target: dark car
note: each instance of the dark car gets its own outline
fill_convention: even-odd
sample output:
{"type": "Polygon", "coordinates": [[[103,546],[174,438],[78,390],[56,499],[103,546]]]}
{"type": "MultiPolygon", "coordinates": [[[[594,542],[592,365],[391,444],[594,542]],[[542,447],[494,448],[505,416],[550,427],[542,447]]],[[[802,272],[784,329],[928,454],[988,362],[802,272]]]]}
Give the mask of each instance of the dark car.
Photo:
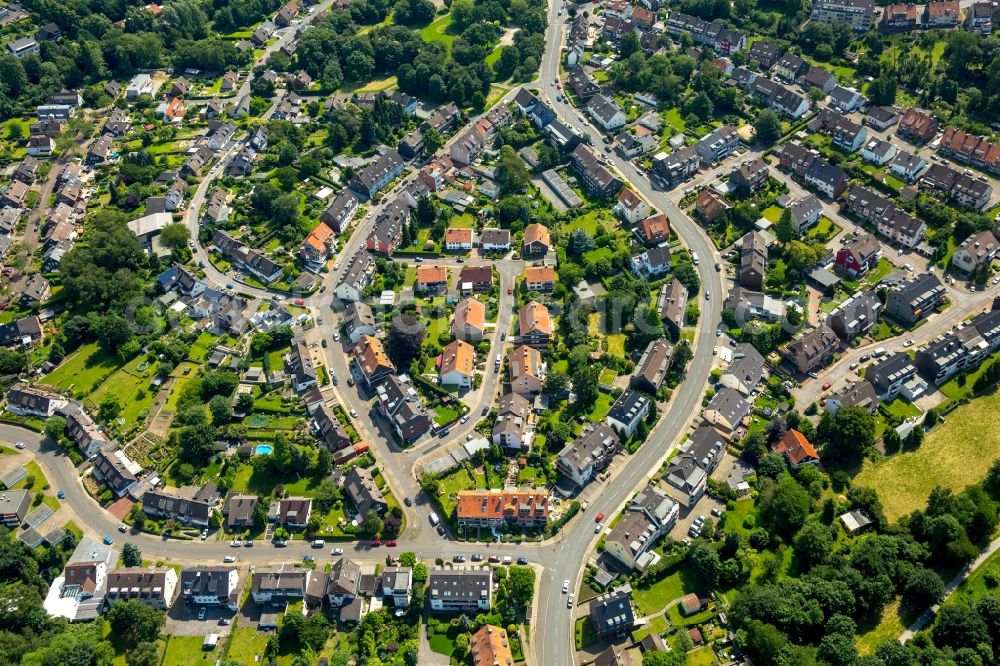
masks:
{"type": "Polygon", "coordinates": [[[438,524],[437,529],[438,534],[443,536],[445,534],[445,530],[443,526],[438,524]]]}
{"type": "Polygon", "coordinates": [[[517,564],[520,565],[526,565],[528,564],[528,560],[525,556],[521,556],[517,558],[517,564]]]}
{"type": "Polygon", "coordinates": [[[411,507],[413,503],[411,498],[407,496],[404,500],[404,503],[407,507],[411,507]]]}
{"type": "Polygon", "coordinates": [[[324,338],[321,342],[321,346],[324,348],[328,348],[328,340],[324,338]]]}
{"type": "Polygon", "coordinates": [[[442,430],[438,433],[438,437],[440,438],[444,438],[445,437],[449,434],[449,430],[447,428],[442,430]]]}

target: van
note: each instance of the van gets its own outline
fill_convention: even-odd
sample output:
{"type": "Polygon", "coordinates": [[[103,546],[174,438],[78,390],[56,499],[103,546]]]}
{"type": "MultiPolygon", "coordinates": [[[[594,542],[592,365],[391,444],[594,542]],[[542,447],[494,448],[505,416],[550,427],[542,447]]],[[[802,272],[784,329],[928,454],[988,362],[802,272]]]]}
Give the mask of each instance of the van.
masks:
{"type": "Polygon", "coordinates": [[[436,514],[437,513],[431,512],[429,515],[429,520],[432,525],[435,526],[439,524],[439,519],[436,514]]]}
{"type": "Polygon", "coordinates": [[[690,252],[691,256],[692,262],[695,266],[699,265],[699,258],[696,252],[692,251],[690,252]]]}
{"type": "Polygon", "coordinates": [[[316,539],[318,540],[311,541],[311,547],[316,548],[322,548],[326,545],[325,541],[316,539]]]}
{"type": "Polygon", "coordinates": [[[878,358],[886,354],[886,349],[884,348],[876,348],[872,353],[872,357],[874,358],[878,358]]]}

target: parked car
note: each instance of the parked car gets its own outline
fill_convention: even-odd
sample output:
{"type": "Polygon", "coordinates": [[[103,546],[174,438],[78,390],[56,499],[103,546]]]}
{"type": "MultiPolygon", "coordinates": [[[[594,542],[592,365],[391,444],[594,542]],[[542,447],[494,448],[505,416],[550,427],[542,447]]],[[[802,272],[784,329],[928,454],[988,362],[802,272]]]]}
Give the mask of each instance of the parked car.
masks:
{"type": "Polygon", "coordinates": [[[573,608],[574,604],[574,594],[569,594],[569,595],[567,599],[567,608],[573,608]]]}
{"type": "Polygon", "coordinates": [[[208,532],[207,528],[202,530],[200,538],[203,540],[207,539],[208,533],[208,532]]]}
{"type": "Polygon", "coordinates": [[[315,562],[315,556],[307,554],[303,556],[303,561],[306,562],[315,562]]]}
{"type": "Polygon", "coordinates": [[[23,442],[19,441],[15,443],[15,447],[16,449],[21,450],[25,448],[25,444],[23,442]]]}
{"type": "Polygon", "coordinates": [[[238,540],[235,540],[231,541],[230,546],[234,548],[240,547],[242,544],[242,542],[238,540]]]}
{"type": "Polygon", "coordinates": [[[65,493],[61,488],[57,493],[57,498],[61,500],[65,499],[65,493]]]}
{"type": "Polygon", "coordinates": [[[569,579],[565,579],[562,587],[562,591],[564,594],[568,593],[569,587],[570,582],[569,579]]]}
{"type": "Polygon", "coordinates": [[[111,545],[113,544],[113,540],[112,538],[108,536],[104,536],[102,542],[106,545],[111,545]]]}
{"type": "Polygon", "coordinates": [[[457,555],[453,556],[453,561],[457,563],[461,563],[465,562],[466,559],[464,555],[457,555]]]}
{"type": "Polygon", "coordinates": [[[596,523],[600,523],[603,521],[604,517],[603,511],[602,513],[598,513],[596,517],[595,516],[595,521],[596,523]]]}
{"type": "Polygon", "coordinates": [[[412,507],[412,500],[409,496],[404,499],[404,504],[408,507],[412,507]]]}
{"type": "Polygon", "coordinates": [[[123,524],[120,524],[118,528],[119,532],[124,533],[128,530],[128,526],[126,524],[122,523],[123,524]]]}
{"type": "Polygon", "coordinates": [[[236,557],[232,555],[228,555],[223,558],[224,563],[232,563],[236,561],[236,557]]]}
{"type": "Polygon", "coordinates": [[[380,539],[376,539],[371,542],[371,547],[379,547],[383,544],[382,543],[380,539]]]}
{"type": "Polygon", "coordinates": [[[479,562],[483,559],[481,554],[477,553],[473,553],[470,557],[471,561],[475,562],[479,562]]]}
{"type": "Polygon", "coordinates": [[[344,552],[342,548],[336,547],[338,548],[333,548],[331,551],[331,555],[338,556],[343,555],[343,551],[344,552]]]}
{"type": "Polygon", "coordinates": [[[527,565],[529,561],[527,557],[521,556],[517,558],[517,564],[520,565],[527,565]]]}

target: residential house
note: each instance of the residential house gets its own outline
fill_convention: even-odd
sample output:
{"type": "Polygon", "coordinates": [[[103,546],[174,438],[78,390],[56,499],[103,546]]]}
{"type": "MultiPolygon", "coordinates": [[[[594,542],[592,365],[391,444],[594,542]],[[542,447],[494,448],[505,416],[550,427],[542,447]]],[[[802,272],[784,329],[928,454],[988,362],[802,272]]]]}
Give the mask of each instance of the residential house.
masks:
{"type": "Polygon", "coordinates": [[[869,30],[873,21],[875,10],[873,0],[817,0],[812,7],[809,19],[818,23],[831,24],[838,22],[848,23],[855,33],[863,33],[869,30]]]}
{"type": "Polygon", "coordinates": [[[799,77],[807,72],[809,67],[809,63],[795,53],[788,52],[779,58],[773,69],[775,74],[779,77],[787,81],[792,82],[797,81],[799,77]]]}
{"type": "Polygon", "coordinates": [[[193,494],[189,497],[185,495],[172,493],[160,490],[147,490],[142,497],[142,509],[149,516],[155,519],[160,518],[172,519],[185,524],[191,524],[204,527],[208,525],[211,512],[215,504],[213,492],[209,498],[201,494],[193,494]]]}
{"type": "Polygon", "coordinates": [[[525,256],[538,256],[547,254],[552,245],[548,229],[544,225],[537,223],[532,223],[527,226],[524,231],[522,245],[522,254],[525,256]]]}
{"type": "Polygon", "coordinates": [[[582,434],[564,447],[557,456],[556,467],[558,472],[577,488],[582,488],[600,471],[604,469],[621,449],[621,442],[611,427],[603,423],[587,425],[582,434]]]}
{"type": "Polygon", "coordinates": [[[600,91],[600,87],[583,67],[578,66],[570,69],[567,80],[568,84],[572,89],[575,95],[583,102],[588,102],[600,91]]]}
{"type": "Polygon", "coordinates": [[[276,569],[257,568],[252,574],[250,593],[257,605],[274,604],[280,606],[304,599],[307,585],[311,576],[315,573],[310,569],[305,569],[288,565],[281,565],[276,569]]]}
{"type": "Polygon", "coordinates": [[[473,666],[500,666],[514,663],[510,640],[505,629],[493,625],[487,624],[478,629],[469,639],[468,650],[473,666]]]}
{"type": "Polygon", "coordinates": [[[687,309],[688,290],[680,280],[675,278],[662,286],[656,300],[656,309],[667,328],[671,330],[673,335],[679,338],[681,331],[684,326],[687,309]]]}
{"type": "Polygon", "coordinates": [[[906,352],[897,352],[881,359],[868,366],[865,372],[865,380],[873,386],[880,400],[890,402],[901,396],[906,399],[912,401],[924,393],[927,387],[917,373],[917,365],[906,352]]]}
{"type": "Polygon", "coordinates": [[[881,246],[872,234],[861,234],[848,243],[844,242],[843,246],[838,251],[836,257],[836,265],[853,278],[857,278],[866,274],[877,266],[882,256],[881,246]]]}
{"type": "Polygon", "coordinates": [[[520,450],[530,448],[531,443],[528,438],[531,408],[531,403],[518,392],[511,392],[500,397],[497,406],[497,416],[492,431],[492,442],[505,449],[520,450]]]}
{"type": "Polygon", "coordinates": [[[235,567],[213,567],[201,565],[194,567],[186,567],[181,570],[179,581],[181,598],[190,606],[204,607],[210,606],[225,607],[233,611],[238,610],[240,598],[239,573],[235,567]]]}
{"type": "Polygon", "coordinates": [[[554,290],[556,279],[555,269],[551,266],[527,266],[524,271],[524,282],[525,288],[529,291],[542,292],[546,293],[554,290]]]}
{"type": "Polygon", "coordinates": [[[445,232],[445,249],[449,251],[468,251],[472,249],[473,243],[473,230],[470,228],[449,227],[445,232]]]}
{"type": "Polygon", "coordinates": [[[7,49],[8,54],[18,59],[31,55],[38,55],[40,52],[40,46],[34,37],[21,37],[8,42],[7,49]]]}
{"type": "Polygon", "coordinates": [[[828,198],[836,199],[846,190],[849,180],[846,173],[839,167],[833,165],[821,158],[816,158],[807,169],[803,177],[806,183],[828,198]]]}
{"type": "Polygon", "coordinates": [[[760,39],[751,44],[748,54],[748,57],[751,62],[756,62],[761,69],[769,70],[776,64],[782,53],[782,47],[776,42],[764,39],[760,39]]]}
{"type": "Polygon", "coordinates": [[[976,316],[966,323],[961,324],[956,330],[937,338],[917,351],[915,357],[916,364],[922,374],[939,386],[960,372],[976,368],[1000,347],[1000,310],[991,310],[976,316]]]}
{"type": "Polygon", "coordinates": [[[324,223],[320,222],[306,238],[300,247],[299,254],[307,269],[319,273],[325,266],[327,261],[330,257],[335,246],[335,238],[333,230],[324,223]]]}
{"type": "Polygon", "coordinates": [[[546,367],[540,352],[536,349],[525,344],[514,349],[508,356],[508,369],[510,385],[513,392],[523,396],[534,396],[542,391],[546,374],[546,367]]]}
{"type": "Polygon", "coordinates": [[[897,135],[910,140],[918,145],[931,141],[939,130],[939,122],[930,114],[911,107],[903,114],[898,123],[897,135]]]}
{"type": "Polygon", "coordinates": [[[455,340],[444,347],[440,356],[439,383],[446,386],[455,386],[461,389],[472,389],[475,361],[475,348],[470,344],[462,340],[455,340]]]}
{"type": "Polygon", "coordinates": [[[830,104],[835,108],[842,113],[850,113],[858,110],[866,101],[864,97],[856,90],[838,85],[830,92],[830,104]]]}
{"type": "Polygon", "coordinates": [[[650,342],[630,378],[629,386],[633,389],[655,395],[663,385],[670,367],[673,355],[673,347],[667,339],[659,338],[650,342]]]}
{"type": "Polygon", "coordinates": [[[935,274],[931,273],[925,273],[902,283],[895,289],[889,293],[886,305],[886,311],[906,325],[911,325],[920,319],[930,314],[944,298],[947,292],[935,274]]]}
{"type": "Polygon", "coordinates": [[[671,255],[670,250],[666,243],[652,248],[642,249],[632,255],[629,265],[630,270],[637,278],[655,280],[671,271],[671,255]]]}
{"type": "Polygon", "coordinates": [[[358,208],[359,204],[357,197],[345,190],[334,198],[320,216],[320,221],[327,225],[336,233],[342,233],[348,227],[358,208]]]}
{"type": "Polygon", "coordinates": [[[605,640],[622,637],[630,633],[635,623],[635,615],[631,601],[631,588],[625,587],[601,595],[589,601],[589,618],[598,639],[605,640]]]}
{"type": "Polygon", "coordinates": [[[804,75],[799,78],[799,83],[805,88],[816,88],[828,94],[832,92],[836,86],[837,80],[834,74],[822,67],[814,66],[810,66],[804,75]]]}
{"type": "Polygon", "coordinates": [[[248,247],[234,238],[227,232],[220,229],[216,229],[213,236],[213,244],[220,253],[262,281],[269,284],[278,279],[282,274],[283,270],[282,266],[257,250],[248,247]]]}
{"type": "Polygon", "coordinates": [[[313,421],[313,432],[323,443],[329,452],[335,453],[349,447],[352,443],[350,438],[340,421],[321,403],[312,413],[313,421]]]}
{"type": "Polygon", "coordinates": [[[861,154],[864,160],[876,166],[881,167],[887,164],[896,157],[898,150],[896,145],[877,138],[873,138],[866,143],[861,154]]]}
{"type": "Polygon", "coordinates": [[[306,527],[312,511],[312,498],[288,497],[271,503],[268,515],[268,520],[279,525],[294,529],[301,529],[306,527]]]}
{"type": "Polygon", "coordinates": [[[409,443],[415,441],[431,428],[431,420],[422,406],[419,395],[406,376],[387,375],[375,387],[379,410],[391,424],[402,441],[409,443]]]}
{"type": "Polygon", "coordinates": [[[129,567],[111,570],[107,575],[106,592],[106,603],[110,606],[119,601],[136,600],[154,609],[165,610],[172,605],[177,589],[178,575],[173,567],[129,567]]]}
{"type": "Polygon", "coordinates": [[[751,231],[741,239],[740,260],[740,265],[738,273],[738,281],[740,285],[758,290],[762,287],[768,264],[768,252],[765,240],[757,231],[751,231]]]}
{"type": "Polygon", "coordinates": [[[624,516],[605,538],[605,553],[629,569],[642,572],[659,557],[652,551],[656,543],[673,529],[679,514],[679,505],[657,486],[652,484],[646,486],[633,498],[626,511],[624,516]]]}
{"type": "Polygon", "coordinates": [[[350,259],[346,270],[343,274],[339,283],[334,289],[334,295],[341,300],[346,302],[359,301],[370,280],[375,267],[375,259],[366,249],[359,249],[350,259]]]}
{"type": "Polygon", "coordinates": [[[27,515],[31,505],[31,496],[28,490],[8,490],[0,491],[0,523],[11,530],[16,530],[22,523],[27,515]]]}
{"type": "Polygon", "coordinates": [[[828,315],[826,322],[845,342],[850,342],[856,338],[865,335],[876,323],[883,306],[875,290],[870,290],[863,292],[856,292],[843,302],[828,315]]]}
{"type": "MultiPolygon", "coordinates": [[[[76,445],[83,456],[88,459],[96,455],[110,443],[89,415],[78,405],[72,403],[62,410],[66,420],[66,434],[76,445]]],[[[117,475],[113,470],[117,458],[105,462],[106,455],[101,457],[101,469],[97,473],[103,477],[103,469],[110,469],[109,473],[117,475]]],[[[130,484],[129,474],[126,469],[121,475],[121,480],[118,485],[122,493],[126,492],[130,484]]]]}
{"type": "Polygon", "coordinates": [[[865,410],[873,414],[877,411],[879,404],[879,399],[872,384],[865,380],[852,381],[838,390],[826,396],[825,409],[832,414],[844,407],[857,407],[865,410]]]}
{"type": "Polygon", "coordinates": [[[443,293],[448,288],[447,268],[443,265],[422,265],[417,267],[414,286],[414,290],[418,292],[443,293]]]}
{"type": "Polygon", "coordinates": [[[876,106],[869,107],[865,117],[865,123],[871,127],[879,131],[885,131],[897,123],[900,117],[898,110],[890,106],[876,106]]]}
{"type": "Polygon", "coordinates": [[[474,298],[467,298],[456,306],[451,328],[452,335],[456,338],[474,344],[482,341],[484,337],[486,312],[484,303],[474,298]]]}
{"type": "Polygon", "coordinates": [[[41,304],[47,301],[51,293],[51,286],[48,280],[39,273],[34,273],[28,276],[11,285],[12,289],[12,295],[17,296],[20,303],[26,307],[33,307],[41,304]]]}
{"type": "Polygon", "coordinates": [[[388,504],[378,486],[375,482],[370,471],[366,468],[356,465],[349,470],[344,478],[344,486],[356,509],[359,517],[364,518],[371,510],[381,515],[388,511],[388,504]]]}
{"type": "Polygon", "coordinates": [[[493,271],[492,266],[488,265],[482,266],[467,266],[462,268],[459,274],[458,283],[461,291],[466,292],[473,292],[480,293],[489,292],[493,286],[493,271]]]}
{"type": "Polygon", "coordinates": [[[678,12],[672,11],[667,13],[666,32],[676,38],[685,32],[690,33],[694,44],[703,44],[711,47],[718,53],[725,55],[745,50],[747,43],[746,34],[730,29],[717,22],[708,22],[696,17],[678,12]]]}
{"type": "Polygon", "coordinates": [[[401,567],[391,566],[383,568],[381,579],[381,597],[386,598],[391,598],[394,606],[398,608],[408,608],[411,602],[413,579],[413,570],[409,567],[401,567]]]}
{"type": "Polygon", "coordinates": [[[701,139],[695,146],[695,150],[705,162],[712,163],[722,160],[735,152],[740,144],[739,137],[733,126],[723,125],[701,139]]]}
{"type": "Polygon", "coordinates": [[[621,394],[612,405],[606,417],[609,425],[615,428],[627,438],[632,437],[641,421],[649,412],[651,405],[651,400],[643,394],[629,388],[621,394]]]}
{"type": "Polygon", "coordinates": [[[649,207],[644,200],[635,193],[631,188],[624,187],[619,194],[617,202],[613,210],[614,214],[629,224],[635,224],[645,217],[649,214],[649,207]]]}
{"type": "Polygon", "coordinates": [[[480,236],[480,246],[483,251],[490,252],[507,252],[510,248],[510,232],[508,229],[488,228],[484,228],[480,236]]]}
{"type": "Polygon", "coordinates": [[[732,440],[743,425],[745,420],[749,415],[753,407],[752,403],[744,399],[738,391],[725,387],[718,390],[704,410],[704,420],[714,427],[726,440],[732,440]]]}
{"type": "Polygon", "coordinates": [[[228,121],[218,126],[210,135],[206,144],[209,149],[215,152],[223,150],[233,139],[238,129],[235,123],[228,121]]]}
{"type": "Polygon", "coordinates": [[[41,321],[37,315],[27,315],[0,325],[0,345],[7,347],[18,345],[25,347],[30,346],[34,343],[44,340],[45,332],[41,321]]]}
{"type": "Polygon", "coordinates": [[[723,386],[736,391],[745,396],[749,397],[764,378],[766,365],[765,360],[757,350],[750,343],[739,343],[732,349],[732,360],[720,377],[719,383],[723,386]]]}
{"type": "Polygon", "coordinates": [[[395,373],[396,369],[386,354],[382,342],[372,336],[364,335],[352,349],[353,362],[367,383],[370,390],[374,390],[374,386],[386,376],[395,373]]]}
{"type": "Polygon", "coordinates": [[[663,476],[663,480],[667,482],[667,494],[685,506],[693,507],[705,493],[708,483],[708,479],[719,465],[726,450],[726,442],[715,428],[705,425],[697,428],[681,446],[680,452],[671,459],[663,476]]]}
{"type": "Polygon", "coordinates": [[[649,153],[656,149],[658,144],[656,135],[649,132],[638,133],[638,132],[624,131],[618,134],[616,148],[625,157],[631,159],[649,153]]]}
{"type": "Polygon", "coordinates": [[[914,4],[891,4],[885,8],[879,26],[880,31],[889,33],[900,32],[909,32],[923,27],[922,21],[922,17],[918,10],[918,6],[914,4]]]}
{"type": "Polygon", "coordinates": [[[641,220],[636,231],[644,242],[649,245],[658,245],[664,242],[668,241],[670,231],[667,216],[663,213],[657,213],[641,220]]]}
{"type": "Polygon", "coordinates": [[[816,450],[804,435],[796,429],[790,428],[783,433],[779,440],[772,445],[772,449],[775,453],[782,454],[786,457],[794,469],[804,464],[818,464],[819,456],[816,450]]]}
{"type": "Polygon", "coordinates": [[[615,195],[622,187],[622,181],[604,166],[598,162],[597,158],[587,146],[580,144],[572,151],[572,164],[575,170],[581,177],[585,189],[593,196],[599,199],[608,199],[615,195]]]}
{"type": "Polygon", "coordinates": [[[473,613],[487,611],[491,608],[493,581],[492,568],[487,566],[472,566],[448,567],[436,566],[428,572],[427,597],[431,611],[454,613],[466,612],[473,613]]]}
{"type": "Polygon", "coordinates": [[[658,153],[652,158],[653,170],[654,174],[664,181],[666,187],[673,187],[684,181],[688,180],[696,174],[701,164],[701,158],[693,146],[685,146],[668,153],[662,152],[658,153]]]}
{"type": "Polygon", "coordinates": [[[982,36],[988,36],[992,33],[992,28],[994,9],[992,2],[975,2],[966,8],[965,24],[964,25],[966,30],[982,36]]]}
{"type": "Polygon", "coordinates": [[[370,165],[357,171],[350,182],[350,187],[366,198],[371,198],[401,173],[405,166],[405,163],[397,151],[391,148],[383,148],[379,157],[370,165]]]}
{"type": "Polygon", "coordinates": [[[755,192],[766,184],[769,177],[769,166],[759,158],[742,162],[736,169],[731,172],[729,180],[731,186],[749,193],[755,192]]]}
{"type": "Polygon", "coordinates": [[[822,324],[800,336],[787,344],[781,352],[786,361],[798,372],[804,374],[815,371],[827,363],[839,349],[840,343],[838,336],[827,324],[822,324]]]}
{"type": "Polygon", "coordinates": [[[696,211],[701,218],[708,223],[712,223],[721,218],[731,207],[728,203],[709,189],[703,189],[699,195],[695,207],[696,211]]]}
{"type": "Polygon", "coordinates": [[[781,167],[793,173],[799,177],[803,177],[810,166],[818,157],[817,153],[809,150],[797,143],[787,143],[780,147],[779,155],[781,167]]]}
{"type": "Polygon", "coordinates": [[[297,393],[301,393],[317,385],[318,381],[317,371],[308,346],[303,342],[293,343],[290,351],[286,355],[284,361],[287,374],[290,378],[292,387],[297,393]]]}
{"type": "Polygon", "coordinates": [[[519,325],[519,338],[522,344],[543,348],[548,346],[553,334],[552,326],[548,308],[536,301],[531,301],[520,308],[518,315],[519,325]]]}
{"type": "Polygon", "coordinates": [[[483,528],[496,531],[505,526],[527,529],[537,529],[544,528],[548,521],[548,495],[546,490],[467,490],[459,491],[455,511],[458,527],[476,529],[483,528]]]}
{"type": "Polygon", "coordinates": [[[791,218],[791,222],[797,233],[801,235],[811,228],[817,225],[822,215],[823,211],[821,204],[815,195],[810,194],[803,198],[796,200],[790,204],[789,209],[791,218]]]}
{"type": "Polygon", "coordinates": [[[369,250],[391,257],[394,252],[400,245],[402,241],[402,228],[404,223],[409,222],[410,208],[406,200],[407,193],[403,192],[387,206],[385,206],[376,218],[376,222],[366,241],[366,245],[369,250]]]}
{"type": "Polygon", "coordinates": [[[906,151],[898,151],[889,164],[889,171],[898,178],[908,183],[913,183],[927,165],[926,160],[919,155],[906,151]]]}
{"type": "Polygon", "coordinates": [[[964,240],[955,250],[952,256],[952,267],[968,275],[973,275],[985,265],[992,264],[1000,247],[992,231],[986,230],[975,233],[964,240]]]}
{"type": "Polygon", "coordinates": [[[56,394],[47,392],[32,386],[19,384],[11,387],[7,393],[6,411],[22,416],[33,416],[38,418],[47,419],[63,408],[67,404],[67,400],[56,394]]]}
{"type": "Polygon", "coordinates": [[[482,136],[475,127],[470,127],[449,147],[449,156],[455,163],[466,166],[472,164],[485,148],[482,136]]]}

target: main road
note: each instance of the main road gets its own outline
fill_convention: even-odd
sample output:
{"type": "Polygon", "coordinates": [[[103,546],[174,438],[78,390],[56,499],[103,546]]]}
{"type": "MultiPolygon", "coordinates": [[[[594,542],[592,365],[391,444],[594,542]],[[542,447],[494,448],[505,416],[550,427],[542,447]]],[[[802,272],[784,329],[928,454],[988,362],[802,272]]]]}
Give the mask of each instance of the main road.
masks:
{"type": "MultiPolygon", "coordinates": [[[[698,267],[704,298],[691,361],[684,382],[674,394],[663,415],[643,446],[627,462],[584,513],[582,521],[565,530],[555,565],[543,573],[536,617],[540,620],[536,632],[536,647],[540,655],[540,665],[573,664],[575,651],[572,613],[565,608],[565,598],[561,593],[561,581],[568,579],[577,587],[596,536],[591,528],[598,513],[613,515],[664,461],[691,417],[698,412],[706,381],[712,368],[714,331],[721,319],[721,305],[726,292],[721,273],[715,271],[713,264],[721,260],[716,249],[699,227],[629,162],[611,153],[606,158],[622,175],[627,183],[652,205],[667,214],[672,227],[687,246],[703,259],[698,267]]],[[[601,133],[586,121],[579,111],[566,102],[560,102],[554,81],[559,77],[564,27],[562,14],[563,0],[552,0],[549,5],[548,28],[541,72],[542,93],[564,123],[596,138],[601,133]]]]}

